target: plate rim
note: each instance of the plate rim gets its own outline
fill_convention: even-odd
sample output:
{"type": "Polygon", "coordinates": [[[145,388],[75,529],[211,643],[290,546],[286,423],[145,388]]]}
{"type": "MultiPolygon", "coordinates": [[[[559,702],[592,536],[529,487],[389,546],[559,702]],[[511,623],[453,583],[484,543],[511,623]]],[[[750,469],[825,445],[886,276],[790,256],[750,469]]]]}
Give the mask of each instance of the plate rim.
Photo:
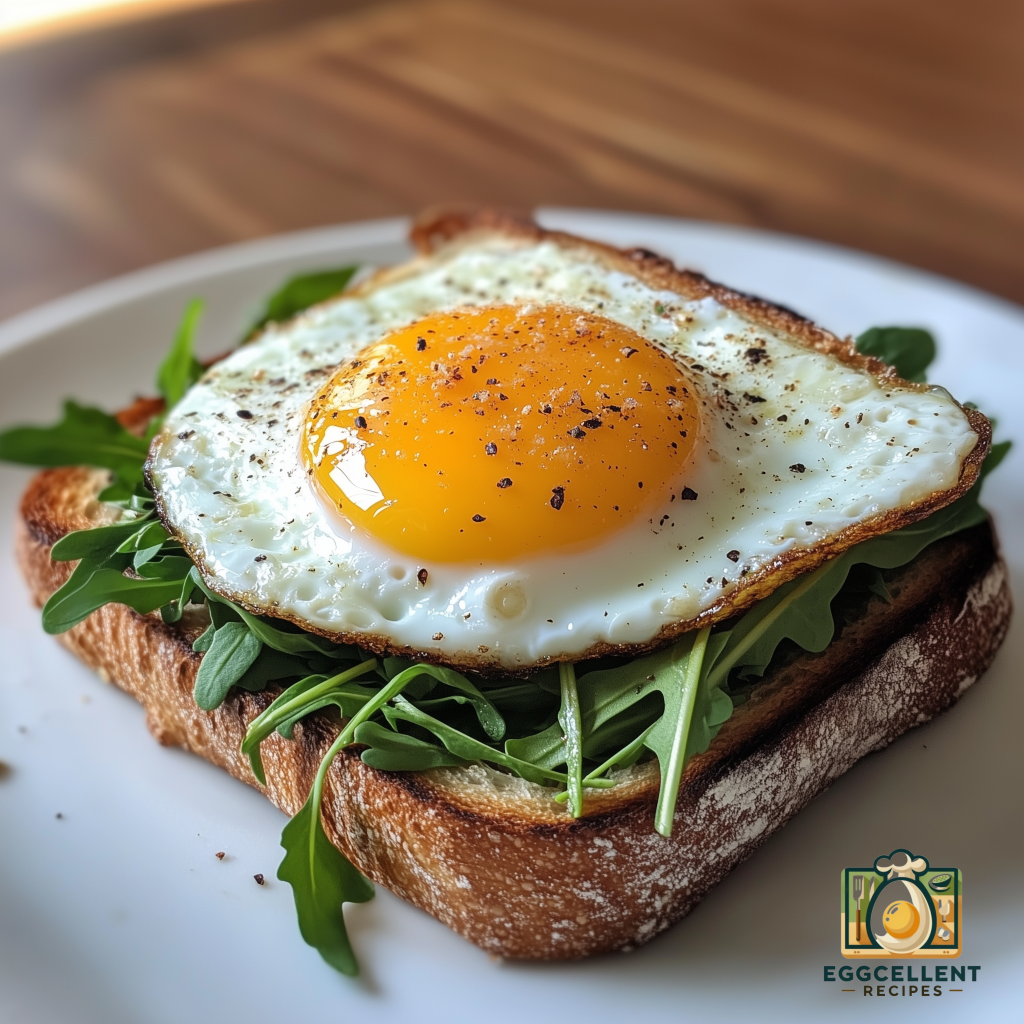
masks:
{"type": "MultiPolygon", "coordinates": [[[[127,303],[142,300],[170,289],[204,281],[209,276],[257,267],[292,258],[305,258],[347,247],[405,243],[412,216],[397,216],[354,221],[284,232],[207,249],[151,264],[83,287],[0,320],[0,358],[43,337],[127,303]]],[[[563,206],[538,206],[532,213],[542,223],[566,218],[603,220],[623,227],[631,223],[680,230],[692,229],[736,242],[755,241],[788,248],[807,256],[819,255],[855,264],[869,271],[894,273],[919,286],[944,289],[969,302],[978,302],[1004,315],[1024,320],[1024,305],[944,275],[849,246],[795,234],[710,220],[621,210],[563,206]]]]}

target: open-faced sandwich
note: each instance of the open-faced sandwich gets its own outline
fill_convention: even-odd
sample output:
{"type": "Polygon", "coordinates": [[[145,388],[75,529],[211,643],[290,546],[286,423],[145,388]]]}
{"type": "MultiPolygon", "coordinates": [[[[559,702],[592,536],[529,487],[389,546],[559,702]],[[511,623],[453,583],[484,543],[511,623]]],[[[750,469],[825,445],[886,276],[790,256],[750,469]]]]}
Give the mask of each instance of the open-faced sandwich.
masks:
{"type": "Polygon", "coordinates": [[[1006,573],[978,490],[1007,447],[991,444],[990,421],[923,378],[934,347],[925,331],[878,328],[848,342],[786,310],[710,282],[644,250],[621,251],[488,212],[424,216],[412,231],[418,258],[348,282],[352,269],[297,280],[271,300],[267,317],[236,351],[204,369],[192,355],[193,305],[158,376],[162,399],[139,401],[115,417],[70,403],[59,426],[13,429],[0,437],[0,457],[50,468],[33,479],[22,502],[18,557],[48,632],[144,705],[157,740],[186,747],[261,790],[289,815],[279,876],[293,886],[302,935],[339,971],[356,971],[341,904],[369,899],[377,881],[495,955],[561,959],[636,946],[684,915],[715,883],[856,760],[945,709],[986,669],[1006,631],[1011,609],[1006,573]]]}

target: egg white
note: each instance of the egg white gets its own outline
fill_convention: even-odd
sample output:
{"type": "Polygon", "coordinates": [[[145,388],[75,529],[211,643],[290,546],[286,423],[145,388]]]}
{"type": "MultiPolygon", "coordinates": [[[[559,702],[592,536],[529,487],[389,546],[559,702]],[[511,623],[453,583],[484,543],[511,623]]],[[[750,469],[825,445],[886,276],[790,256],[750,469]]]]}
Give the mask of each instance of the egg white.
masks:
{"type": "Polygon", "coordinates": [[[643,644],[671,623],[692,618],[735,588],[744,576],[793,549],[811,547],[880,512],[906,507],[957,484],[962,461],[978,441],[963,412],[945,391],[889,388],[867,373],[754,324],[710,298],[690,302],[554,243],[495,239],[420,263],[412,274],[312,310],[301,319],[269,331],[212,368],[169,415],[151,455],[150,471],[166,518],[203,567],[215,589],[252,607],[322,631],[360,636],[438,657],[521,668],[552,658],[570,658],[598,644],[643,644]],[[619,321],[674,354],[701,394],[702,435],[681,485],[698,492],[698,500],[676,501],[588,549],[517,561],[462,564],[420,564],[347,527],[320,503],[306,481],[298,445],[309,402],[337,365],[386,334],[431,312],[475,305],[554,303],[569,305],[619,321]]]}

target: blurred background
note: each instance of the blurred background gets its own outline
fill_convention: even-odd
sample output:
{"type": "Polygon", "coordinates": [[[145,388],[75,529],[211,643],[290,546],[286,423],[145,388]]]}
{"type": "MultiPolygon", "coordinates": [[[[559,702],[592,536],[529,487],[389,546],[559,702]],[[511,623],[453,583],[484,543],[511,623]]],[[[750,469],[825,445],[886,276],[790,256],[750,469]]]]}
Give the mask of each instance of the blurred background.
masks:
{"type": "Polygon", "coordinates": [[[316,225],[413,212],[433,202],[466,200],[525,209],[541,204],[612,208],[717,220],[810,236],[880,253],[1024,302],[1024,3],[1006,0],[715,0],[192,0],[133,0],[105,6],[84,0],[0,0],[0,318],[110,275],[204,248],[316,225]]]}

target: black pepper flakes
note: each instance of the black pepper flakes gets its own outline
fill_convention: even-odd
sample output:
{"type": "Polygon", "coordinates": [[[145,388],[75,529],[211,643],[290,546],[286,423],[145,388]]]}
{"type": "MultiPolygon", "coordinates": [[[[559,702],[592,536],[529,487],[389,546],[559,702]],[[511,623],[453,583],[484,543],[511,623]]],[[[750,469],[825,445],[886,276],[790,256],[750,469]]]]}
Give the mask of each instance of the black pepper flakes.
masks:
{"type": "Polygon", "coordinates": [[[777,421],[784,423],[788,421],[788,417],[785,413],[777,417],[777,421]]]}
{"type": "Polygon", "coordinates": [[[492,456],[497,454],[497,445],[492,442],[488,442],[485,446],[485,450],[486,454],[492,456]]]}
{"type": "Polygon", "coordinates": [[[472,518],[472,522],[479,523],[484,522],[486,517],[479,514],[474,514],[472,518]]]}
{"type": "Polygon", "coordinates": [[[696,500],[699,494],[689,487],[684,487],[680,496],[682,500],[696,500]]]}
{"type": "Polygon", "coordinates": [[[261,886],[265,886],[265,876],[261,873],[256,873],[253,877],[257,884],[261,886]]]}
{"type": "Polygon", "coordinates": [[[428,570],[422,567],[417,573],[417,578],[420,584],[425,586],[427,582],[428,578],[428,570]]]}
{"type": "Polygon", "coordinates": [[[355,418],[354,423],[356,427],[362,429],[367,427],[367,422],[364,416],[359,415],[355,418]]]}
{"type": "Polygon", "coordinates": [[[744,392],[743,398],[749,402],[754,403],[762,403],[767,401],[764,397],[744,392]]]}
{"type": "Polygon", "coordinates": [[[238,417],[246,420],[252,419],[254,414],[250,411],[245,409],[240,409],[236,411],[238,417]]]}
{"type": "Polygon", "coordinates": [[[417,339],[416,346],[417,351],[423,351],[426,349],[427,343],[425,339],[421,337],[417,339]]]}
{"type": "Polygon", "coordinates": [[[733,549],[727,553],[726,557],[730,560],[734,562],[738,562],[740,555],[740,551],[733,549]]]}
{"type": "Polygon", "coordinates": [[[497,482],[497,487],[501,489],[505,489],[512,486],[512,481],[510,477],[505,477],[497,482]]]}
{"type": "Polygon", "coordinates": [[[559,486],[552,488],[552,497],[550,500],[550,506],[556,510],[561,509],[564,503],[564,487],[559,486]]]}
{"type": "Polygon", "coordinates": [[[602,424],[602,422],[599,418],[595,417],[583,422],[582,426],[591,430],[599,428],[602,424]]]}
{"type": "Polygon", "coordinates": [[[262,562],[267,560],[267,555],[262,553],[254,557],[254,562],[262,562]]]}
{"type": "Polygon", "coordinates": [[[195,434],[195,430],[186,430],[178,433],[177,436],[179,440],[187,440],[195,434]]]}
{"type": "Polygon", "coordinates": [[[804,473],[806,469],[805,465],[801,463],[796,463],[789,467],[791,472],[800,473],[804,473]]]}
{"type": "Polygon", "coordinates": [[[586,437],[586,431],[579,426],[576,426],[567,431],[568,435],[576,439],[582,439],[586,437]]]}
{"type": "Polygon", "coordinates": [[[223,861],[226,855],[225,851],[219,851],[215,853],[215,856],[218,860],[223,861]]]}

